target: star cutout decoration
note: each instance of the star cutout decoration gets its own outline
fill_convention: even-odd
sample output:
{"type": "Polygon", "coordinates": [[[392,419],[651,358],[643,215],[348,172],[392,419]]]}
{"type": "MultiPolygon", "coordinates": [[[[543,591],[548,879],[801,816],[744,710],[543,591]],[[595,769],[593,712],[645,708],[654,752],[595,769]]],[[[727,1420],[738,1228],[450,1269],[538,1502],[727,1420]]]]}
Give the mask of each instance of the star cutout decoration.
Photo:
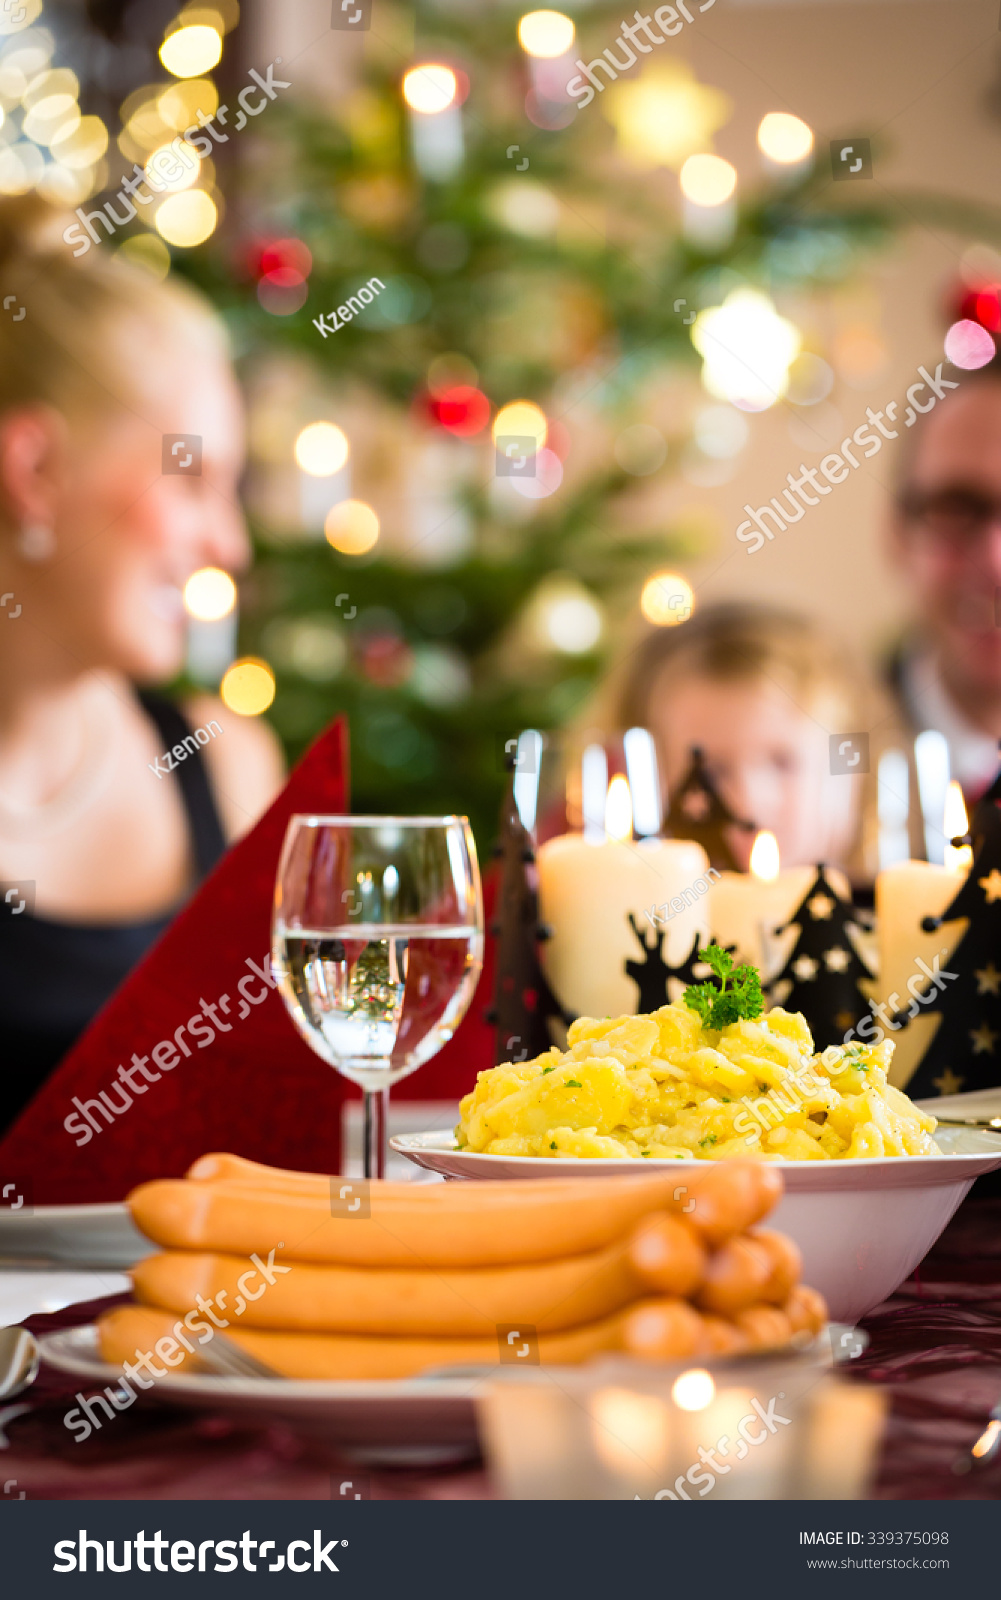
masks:
{"type": "Polygon", "coordinates": [[[700,84],[686,64],[680,62],[649,65],[640,77],[611,85],[601,97],[601,108],[615,128],[618,150],[636,166],[647,168],[666,166],[678,171],[690,155],[710,149],[713,134],[730,119],[732,101],[719,90],[700,84]]]}
{"type": "Polygon", "coordinates": [[[996,868],[992,868],[988,876],[978,880],[980,886],[984,889],[986,902],[990,904],[1001,900],[1001,872],[996,868]]]}
{"type": "Polygon", "coordinates": [[[843,948],[837,946],[823,953],[823,958],[825,965],[830,972],[843,973],[849,968],[851,960],[850,953],[843,948]]]}
{"type": "Polygon", "coordinates": [[[819,969],[819,963],[807,955],[802,955],[792,964],[792,970],[797,979],[803,982],[812,981],[816,976],[819,969]]]}
{"type": "Polygon", "coordinates": [[[991,962],[983,969],[974,970],[978,985],[978,995],[989,994],[998,995],[1001,984],[1001,974],[991,962]]]}
{"type": "Polygon", "coordinates": [[[961,1090],[966,1078],[954,1074],[951,1068],[946,1067],[941,1076],[933,1080],[934,1085],[942,1096],[955,1094],[961,1090]]]}
{"type": "Polygon", "coordinates": [[[822,893],[817,893],[807,903],[807,910],[812,920],[816,921],[823,920],[829,920],[835,907],[835,901],[829,896],[822,893]]]}
{"type": "Polygon", "coordinates": [[[999,1036],[998,1032],[990,1028],[986,1023],[982,1023],[979,1028],[970,1031],[970,1037],[973,1043],[974,1055],[984,1053],[993,1054],[995,1044],[999,1036]]]}

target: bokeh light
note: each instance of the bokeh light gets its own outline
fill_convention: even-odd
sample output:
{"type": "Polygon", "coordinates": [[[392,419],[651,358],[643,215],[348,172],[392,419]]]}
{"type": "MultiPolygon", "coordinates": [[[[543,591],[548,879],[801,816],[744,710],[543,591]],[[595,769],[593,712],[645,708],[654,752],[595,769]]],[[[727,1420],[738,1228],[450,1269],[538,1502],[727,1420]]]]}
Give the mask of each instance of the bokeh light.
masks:
{"type": "Polygon", "coordinates": [[[109,138],[107,128],[98,116],[88,115],[53,139],[50,147],[54,159],[72,169],[80,169],[94,164],[103,156],[108,147],[109,138]]]}
{"type": "Polygon", "coordinates": [[[262,714],[272,704],[275,694],[275,678],[272,670],[266,662],[258,658],[248,657],[234,662],[226,672],[220,685],[220,697],[230,710],[242,716],[253,716],[262,714]]]}
{"type": "Polygon", "coordinates": [[[692,1412],[705,1409],[715,1397],[716,1389],[714,1381],[710,1373],[703,1369],[691,1369],[680,1374],[672,1386],[671,1395],[673,1401],[680,1409],[692,1412]]]}
{"type": "Polygon", "coordinates": [[[447,109],[456,99],[458,86],[455,73],[446,65],[432,62],[413,67],[404,76],[402,90],[405,101],[415,111],[430,115],[437,114],[447,109]]]}
{"type": "Polygon", "coordinates": [[[236,601],[236,587],[230,575],[220,568],[207,567],[198,570],[190,576],[184,587],[183,596],[185,608],[191,616],[203,621],[215,621],[227,616],[234,608],[236,601]]]}
{"type": "Polygon", "coordinates": [[[543,625],[548,641],[561,653],[572,655],[585,654],[597,644],[602,634],[603,622],[602,614],[596,602],[583,592],[569,592],[554,596],[545,603],[543,625]]]}
{"type": "Polygon", "coordinates": [[[183,161],[169,144],[162,144],[155,149],[144,163],[144,169],[151,174],[154,183],[169,192],[183,192],[199,182],[202,164],[201,157],[190,145],[184,147],[183,161]]]}
{"type": "Polygon", "coordinates": [[[722,205],[733,195],[737,180],[736,170],[729,162],[713,154],[704,153],[690,156],[681,168],[679,179],[682,192],[686,199],[695,204],[706,207],[722,205]]]}
{"type": "Polygon", "coordinates": [[[769,297],[756,289],[740,288],[732,291],[721,305],[700,312],[691,330],[691,337],[704,362],[702,380],[708,392],[746,410],[761,411],[775,404],[787,392],[789,367],[799,352],[802,337],[793,323],[779,315],[769,297]]]}
{"type": "Polygon", "coordinates": [[[163,240],[157,235],[144,232],[132,236],[124,241],[117,252],[133,264],[148,272],[158,281],[162,281],[169,274],[171,263],[170,253],[163,240]]]}
{"type": "Polygon", "coordinates": [[[373,508],[365,502],[348,498],[334,505],[327,514],[324,525],[324,534],[330,545],[340,553],[348,555],[362,555],[372,549],[378,540],[380,529],[379,519],[373,508]]]}
{"type": "Polygon", "coordinates": [[[347,437],[340,428],[331,422],[319,421],[305,426],[296,438],[294,449],[296,462],[303,470],[312,476],[321,477],[330,476],[339,471],[347,461],[350,449],[347,437]]]}
{"type": "Polygon", "coordinates": [[[184,79],[199,76],[209,71],[219,62],[222,52],[222,40],[216,28],[203,25],[182,27],[168,36],[160,47],[159,56],[165,68],[176,77],[184,79]]]}
{"type": "Polygon", "coordinates": [[[518,400],[501,407],[494,420],[492,428],[492,436],[495,442],[501,438],[530,438],[535,441],[536,449],[541,449],[546,442],[548,427],[544,412],[535,403],[525,400],[518,400]]]}
{"type": "Polygon", "coordinates": [[[570,17],[554,10],[539,10],[523,15],[518,25],[518,38],[523,49],[531,56],[546,59],[554,59],[567,53],[574,44],[575,26],[570,17]]]}
{"type": "Polygon", "coordinates": [[[219,97],[215,84],[209,79],[195,78],[180,81],[170,85],[160,93],[155,102],[157,113],[162,122],[175,131],[180,132],[196,123],[199,111],[206,118],[212,118],[218,109],[219,97]]]}
{"type": "Polygon", "coordinates": [[[651,576],[643,586],[640,599],[640,607],[642,614],[647,621],[658,626],[675,626],[687,620],[692,615],[695,604],[694,592],[689,582],[681,575],[671,572],[660,572],[651,576]]]}
{"type": "Polygon", "coordinates": [[[218,221],[217,207],[211,197],[202,190],[194,189],[168,196],[157,209],[155,217],[155,228],[167,242],[178,247],[192,247],[201,243],[211,235],[218,221]]]}
{"type": "Polygon", "coordinates": [[[443,428],[459,437],[471,437],[485,429],[490,417],[490,404],[486,394],[471,385],[457,385],[446,390],[433,399],[432,405],[438,422],[443,428]]]}
{"type": "Polygon", "coordinates": [[[944,345],[946,358],[957,367],[967,370],[974,370],[983,366],[993,359],[996,352],[995,342],[990,333],[980,323],[964,319],[954,323],[947,332],[944,345]]]}
{"type": "Polygon", "coordinates": [[[769,113],[762,119],[757,132],[757,142],[763,154],[778,164],[794,164],[805,160],[813,150],[814,137],[811,129],[803,120],[789,113],[769,113]]]}

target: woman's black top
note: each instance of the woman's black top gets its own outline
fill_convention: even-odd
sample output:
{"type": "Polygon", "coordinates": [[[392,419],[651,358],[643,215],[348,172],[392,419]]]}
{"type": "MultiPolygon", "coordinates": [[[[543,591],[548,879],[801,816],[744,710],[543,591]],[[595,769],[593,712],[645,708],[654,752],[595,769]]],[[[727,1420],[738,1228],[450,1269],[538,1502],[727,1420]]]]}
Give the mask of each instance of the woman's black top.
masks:
{"type": "MultiPolygon", "coordinates": [[[[18,1115],[108,998],[169,924],[174,913],[137,923],[90,925],[62,922],[34,916],[21,886],[8,882],[0,884],[0,1133],[18,1115]]],[[[172,776],[179,783],[198,879],[204,878],[227,848],[200,745],[182,762],[175,764],[172,776]]],[[[138,696],[144,710],[156,726],[162,749],[170,750],[192,731],[175,704],[145,691],[138,696]]]]}

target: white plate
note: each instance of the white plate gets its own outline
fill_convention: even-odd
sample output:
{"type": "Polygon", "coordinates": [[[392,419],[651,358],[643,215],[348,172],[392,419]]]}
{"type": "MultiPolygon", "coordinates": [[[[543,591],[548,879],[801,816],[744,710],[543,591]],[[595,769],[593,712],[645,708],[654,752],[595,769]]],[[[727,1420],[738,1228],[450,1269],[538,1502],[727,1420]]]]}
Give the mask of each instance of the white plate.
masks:
{"type": "Polygon", "coordinates": [[[22,1210],[0,1209],[0,1257],[8,1260],[71,1263],[77,1267],[103,1267],[125,1269],[154,1252],[156,1247],[137,1230],[125,1204],[89,1204],[26,1207],[22,1210]]]}
{"type": "MultiPolygon", "coordinates": [[[[934,1136],[942,1156],[773,1163],[781,1169],[787,1193],[767,1221],[794,1239],[804,1255],[804,1280],[824,1293],[833,1320],[851,1324],[891,1294],[925,1256],[977,1178],[1001,1166],[1001,1135],[983,1129],[939,1128],[934,1136]]],[[[416,1163],[454,1179],[596,1178],[667,1169],[677,1173],[682,1188],[685,1173],[705,1173],[707,1163],[699,1160],[604,1160],[506,1157],[457,1152],[451,1129],[394,1138],[393,1147],[416,1163]]]]}
{"type": "MultiPolygon", "coordinates": [[[[477,1439],[475,1402],[478,1391],[491,1375],[490,1369],[470,1369],[466,1376],[421,1377],[391,1381],[308,1381],[282,1378],[248,1379],[175,1373],[154,1382],[146,1397],[166,1403],[236,1413],[272,1421],[281,1421],[357,1451],[376,1450],[381,1460],[425,1462],[434,1459],[434,1451],[441,1449],[446,1459],[469,1454],[477,1439]]],[[[122,1368],[104,1362],[99,1352],[97,1327],[89,1324],[42,1336],[38,1342],[43,1359],[53,1368],[96,1384],[115,1385],[122,1379],[122,1368]]]]}

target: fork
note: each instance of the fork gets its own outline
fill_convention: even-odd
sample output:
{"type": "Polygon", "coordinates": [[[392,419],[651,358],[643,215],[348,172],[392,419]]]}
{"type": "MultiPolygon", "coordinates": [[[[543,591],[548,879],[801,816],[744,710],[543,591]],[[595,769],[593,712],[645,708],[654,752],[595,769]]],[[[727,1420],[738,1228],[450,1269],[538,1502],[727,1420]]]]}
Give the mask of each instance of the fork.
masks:
{"type": "Polygon", "coordinates": [[[281,1378],[282,1374],[246,1352],[233,1341],[224,1335],[215,1332],[213,1339],[198,1350],[198,1360],[215,1375],[236,1378],[281,1378]]]}

